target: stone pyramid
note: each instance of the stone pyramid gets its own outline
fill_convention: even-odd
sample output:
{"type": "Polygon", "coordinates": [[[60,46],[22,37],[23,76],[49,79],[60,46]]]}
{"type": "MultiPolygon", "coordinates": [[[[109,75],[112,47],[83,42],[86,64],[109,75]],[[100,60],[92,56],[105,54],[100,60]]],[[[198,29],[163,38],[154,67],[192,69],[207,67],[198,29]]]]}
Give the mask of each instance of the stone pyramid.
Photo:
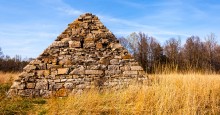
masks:
{"type": "Polygon", "coordinates": [[[67,28],[57,37],[57,39],[34,60],[29,63],[23,70],[18,79],[15,80],[8,93],[9,96],[19,95],[20,96],[35,97],[39,96],[43,97],[47,97],[53,95],[66,96],[70,93],[75,92],[81,92],[81,91],[93,88],[105,89],[106,88],[119,88],[123,86],[129,85],[131,81],[138,80],[142,79],[144,72],[142,68],[133,58],[124,47],[123,48],[116,38],[100,21],[97,16],[93,15],[89,13],[85,13],[87,14],[80,15],[80,17],[73,22],[69,24],[67,28]]]}

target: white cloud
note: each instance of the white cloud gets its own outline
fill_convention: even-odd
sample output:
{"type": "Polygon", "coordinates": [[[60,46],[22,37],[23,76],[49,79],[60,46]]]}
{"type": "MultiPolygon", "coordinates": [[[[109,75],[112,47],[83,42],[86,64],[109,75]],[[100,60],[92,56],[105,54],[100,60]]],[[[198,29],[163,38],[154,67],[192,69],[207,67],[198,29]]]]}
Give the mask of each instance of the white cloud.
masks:
{"type": "Polygon", "coordinates": [[[72,8],[68,8],[61,7],[57,8],[58,10],[72,16],[77,16],[83,13],[83,12],[80,11],[72,8]]]}
{"type": "Polygon", "coordinates": [[[169,32],[167,28],[166,30],[159,28],[161,27],[154,26],[150,26],[146,24],[142,24],[134,21],[132,21],[116,18],[110,16],[100,15],[99,13],[98,17],[100,17],[103,22],[110,26],[110,29],[111,27],[113,32],[114,30],[114,34],[121,36],[121,35],[126,36],[132,33],[133,32],[143,32],[150,35],[151,36],[160,36],[164,35],[169,36],[188,36],[187,34],[176,32],[170,31],[169,32]]]}

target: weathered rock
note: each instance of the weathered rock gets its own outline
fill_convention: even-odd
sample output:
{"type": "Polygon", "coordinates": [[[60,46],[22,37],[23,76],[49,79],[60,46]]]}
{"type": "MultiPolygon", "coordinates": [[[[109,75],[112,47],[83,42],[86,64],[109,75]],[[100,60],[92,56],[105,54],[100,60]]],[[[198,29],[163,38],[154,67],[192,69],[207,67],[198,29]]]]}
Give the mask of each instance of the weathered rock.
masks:
{"type": "MultiPolygon", "coordinates": [[[[105,73],[105,75],[119,75],[123,73],[120,73],[123,71],[119,70],[106,70],[105,73]]],[[[114,76],[112,76],[112,77],[113,77],[114,76]]]]}
{"type": "Polygon", "coordinates": [[[138,73],[138,71],[124,71],[123,74],[128,75],[137,75],[138,73]]]}
{"type": "Polygon", "coordinates": [[[85,74],[94,75],[99,75],[103,74],[103,71],[101,70],[85,70],[85,74]]]}
{"type": "Polygon", "coordinates": [[[69,47],[72,48],[80,48],[81,46],[81,42],[79,41],[69,41],[69,47]]]}
{"type": "Polygon", "coordinates": [[[115,64],[119,64],[119,60],[117,59],[112,59],[111,61],[110,59],[110,64],[115,65],[115,64]]]}
{"type": "Polygon", "coordinates": [[[36,84],[35,89],[43,89],[47,90],[48,88],[48,81],[45,79],[41,79],[39,80],[38,80],[36,84]]]}
{"type": "Polygon", "coordinates": [[[36,69],[36,66],[32,65],[28,65],[24,67],[24,70],[28,72],[30,72],[32,70],[36,69]]]}
{"type": "Polygon", "coordinates": [[[85,68],[82,66],[79,67],[70,72],[70,74],[77,75],[81,75],[85,74],[85,68]]]}
{"type": "Polygon", "coordinates": [[[119,65],[109,65],[108,68],[108,70],[119,70],[119,65]]]}
{"type": "Polygon", "coordinates": [[[143,71],[143,68],[140,66],[131,66],[131,68],[130,66],[131,70],[139,70],[143,71]]]}
{"type": "Polygon", "coordinates": [[[36,59],[37,60],[33,60],[29,63],[34,65],[38,64],[41,64],[42,62],[41,61],[36,59]]]}
{"type": "Polygon", "coordinates": [[[102,43],[97,43],[96,45],[96,49],[100,49],[104,47],[103,46],[102,43]]]}
{"type": "Polygon", "coordinates": [[[101,58],[99,61],[100,64],[108,65],[110,62],[108,58],[101,58]]]}
{"type": "Polygon", "coordinates": [[[50,74],[49,70],[38,70],[36,71],[38,76],[46,76],[50,75],[50,74]]]}
{"type": "Polygon", "coordinates": [[[27,87],[28,89],[32,89],[35,88],[35,83],[27,83],[27,87]]]}
{"type": "Polygon", "coordinates": [[[68,74],[69,70],[69,68],[59,68],[58,70],[58,74],[68,74]]]}

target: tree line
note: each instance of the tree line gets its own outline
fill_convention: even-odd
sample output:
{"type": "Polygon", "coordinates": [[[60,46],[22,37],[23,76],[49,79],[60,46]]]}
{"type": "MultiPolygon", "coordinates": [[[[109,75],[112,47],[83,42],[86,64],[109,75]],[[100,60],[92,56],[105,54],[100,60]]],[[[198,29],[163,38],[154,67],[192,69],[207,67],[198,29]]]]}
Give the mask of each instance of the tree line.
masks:
{"type": "Polygon", "coordinates": [[[217,42],[216,40],[216,36],[212,33],[206,37],[203,41],[197,36],[192,36],[187,38],[185,43],[181,45],[181,41],[180,38],[169,38],[171,39],[165,41],[164,45],[161,45],[154,37],[150,37],[145,34],[146,33],[133,33],[131,34],[126,38],[123,37],[119,38],[120,43],[130,52],[143,68],[146,72],[151,73],[155,73],[176,72],[180,72],[184,73],[189,72],[215,73],[220,73],[220,46],[217,42]]]}
{"type": "MultiPolygon", "coordinates": [[[[182,44],[180,38],[171,38],[168,40],[162,45],[158,42],[156,38],[150,37],[144,33],[131,33],[127,38],[123,37],[117,38],[120,42],[133,56],[136,59],[146,72],[151,73],[157,73],[176,72],[180,72],[184,73],[189,72],[216,73],[220,73],[220,46],[216,40],[216,36],[212,33],[206,37],[203,41],[197,36],[192,36],[187,38],[184,44],[182,44]]],[[[3,54],[3,53],[0,47],[0,71],[9,72],[13,72],[22,71],[23,67],[27,65],[32,58],[26,59],[22,59],[21,56],[17,55],[13,57],[8,56],[3,54]]]]}
{"type": "Polygon", "coordinates": [[[3,51],[2,51],[0,47],[0,71],[7,72],[19,72],[23,70],[24,66],[26,66],[29,62],[31,59],[32,58],[26,59],[22,59],[22,57],[18,55],[17,55],[13,57],[7,56],[9,55],[4,55],[3,51]]]}

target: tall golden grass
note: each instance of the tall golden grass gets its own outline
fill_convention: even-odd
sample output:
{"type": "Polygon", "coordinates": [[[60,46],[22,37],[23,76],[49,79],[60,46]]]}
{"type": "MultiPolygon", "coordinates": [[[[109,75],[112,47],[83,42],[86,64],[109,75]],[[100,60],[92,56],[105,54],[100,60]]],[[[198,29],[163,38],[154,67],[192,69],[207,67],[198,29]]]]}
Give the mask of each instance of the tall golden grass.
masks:
{"type": "MultiPolygon", "coordinates": [[[[47,114],[51,115],[58,114],[56,115],[69,114],[95,114],[93,115],[100,114],[133,114],[137,115],[150,114],[174,114],[172,115],[181,114],[220,114],[220,75],[216,74],[200,74],[196,73],[188,74],[179,74],[175,73],[173,74],[162,74],[148,75],[149,79],[148,85],[145,85],[141,87],[133,85],[126,89],[118,91],[106,91],[101,93],[95,90],[88,91],[81,94],[73,95],[63,98],[56,98],[46,99],[46,104],[35,104],[31,111],[28,110],[28,114],[47,114]]],[[[11,82],[11,79],[15,79],[18,74],[16,73],[6,73],[0,72],[0,84],[11,82]]],[[[8,102],[14,102],[9,100],[8,102]]]]}
{"type": "Polygon", "coordinates": [[[59,98],[48,99],[47,104],[44,105],[44,111],[47,111],[47,114],[95,114],[133,114],[137,115],[150,114],[188,114],[220,114],[220,75],[213,75],[191,74],[170,74],[164,75],[150,75],[151,82],[147,87],[146,85],[141,88],[137,86],[132,86],[127,89],[119,91],[111,92],[108,91],[101,93],[94,91],[85,92],[79,95],[75,95],[60,99],[59,98]]]}
{"type": "Polygon", "coordinates": [[[13,82],[13,80],[14,80],[18,77],[18,73],[14,72],[15,73],[11,72],[1,72],[0,70],[0,84],[9,83],[13,82]]]}

